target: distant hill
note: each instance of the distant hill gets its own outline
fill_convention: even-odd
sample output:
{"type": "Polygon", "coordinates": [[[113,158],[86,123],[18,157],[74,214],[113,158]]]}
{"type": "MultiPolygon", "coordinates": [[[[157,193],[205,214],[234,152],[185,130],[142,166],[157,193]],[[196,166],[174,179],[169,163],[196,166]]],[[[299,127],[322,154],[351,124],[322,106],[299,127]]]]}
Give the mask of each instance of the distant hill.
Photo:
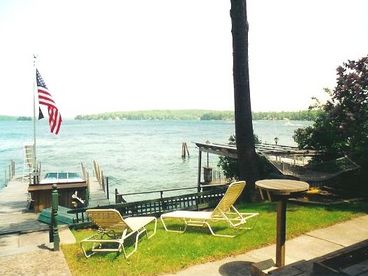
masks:
{"type": "Polygon", "coordinates": [[[23,121],[28,121],[32,120],[32,118],[27,116],[12,116],[4,115],[0,115],[0,121],[16,121],[14,120],[23,121]]]}
{"type": "MultiPolygon", "coordinates": [[[[198,110],[148,110],[146,111],[137,111],[115,112],[109,112],[96,114],[82,115],[75,116],[75,120],[234,120],[234,113],[231,111],[198,110]]],[[[256,112],[252,114],[254,120],[281,120],[285,119],[294,120],[315,120],[316,117],[319,111],[307,111],[285,112],[256,112]]]]}
{"type": "Polygon", "coordinates": [[[18,118],[14,116],[0,115],[0,121],[4,121],[15,120],[18,118]]]}

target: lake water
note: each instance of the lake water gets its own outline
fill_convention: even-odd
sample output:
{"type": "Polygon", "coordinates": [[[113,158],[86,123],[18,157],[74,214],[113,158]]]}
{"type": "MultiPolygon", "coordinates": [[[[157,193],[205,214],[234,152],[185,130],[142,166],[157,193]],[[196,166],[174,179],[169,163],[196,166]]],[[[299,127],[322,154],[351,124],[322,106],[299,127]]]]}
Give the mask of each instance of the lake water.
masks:
{"type": "MultiPolygon", "coordinates": [[[[97,160],[104,171],[105,176],[109,176],[111,194],[115,188],[124,193],[142,191],[196,186],[197,181],[198,151],[193,142],[202,142],[209,141],[219,143],[227,143],[229,136],[234,133],[234,122],[226,121],[86,121],[67,120],[63,122],[59,136],[50,135],[46,119],[37,122],[37,159],[41,161],[43,174],[53,171],[75,171],[80,172],[80,161],[85,164],[91,176],[92,174],[92,160],[97,160]],[[182,142],[187,142],[191,158],[182,161],[181,148],[182,142]]],[[[21,176],[23,168],[23,148],[25,144],[32,142],[33,136],[32,121],[0,121],[0,184],[0,189],[4,181],[4,172],[11,159],[16,162],[16,174],[21,176]]],[[[309,126],[312,122],[283,120],[283,121],[253,121],[255,132],[263,142],[274,143],[274,138],[279,137],[279,144],[290,145],[295,145],[292,136],[296,128],[309,126]]],[[[211,155],[210,160],[213,167],[217,165],[217,156],[211,155]]],[[[152,197],[158,197],[157,193],[152,197]]]]}

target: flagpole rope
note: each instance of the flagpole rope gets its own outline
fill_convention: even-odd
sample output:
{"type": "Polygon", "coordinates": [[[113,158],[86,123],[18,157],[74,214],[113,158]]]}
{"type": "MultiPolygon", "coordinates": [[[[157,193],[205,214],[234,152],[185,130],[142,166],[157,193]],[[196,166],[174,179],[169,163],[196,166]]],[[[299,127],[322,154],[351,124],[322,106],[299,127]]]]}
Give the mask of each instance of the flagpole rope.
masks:
{"type": "MultiPolygon", "coordinates": [[[[36,80],[36,59],[37,57],[34,53],[33,58],[33,138],[34,142],[33,147],[34,154],[33,155],[33,173],[36,174],[38,173],[37,170],[37,166],[36,147],[36,91],[37,87],[36,80]]],[[[34,176],[34,181],[36,178],[34,174],[34,176]]]]}

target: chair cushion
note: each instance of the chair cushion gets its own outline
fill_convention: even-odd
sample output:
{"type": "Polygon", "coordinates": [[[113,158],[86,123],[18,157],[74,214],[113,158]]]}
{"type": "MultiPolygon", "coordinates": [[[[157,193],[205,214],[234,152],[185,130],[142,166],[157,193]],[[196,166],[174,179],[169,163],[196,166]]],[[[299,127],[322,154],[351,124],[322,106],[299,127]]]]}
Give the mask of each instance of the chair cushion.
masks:
{"type": "Polygon", "coordinates": [[[161,215],[162,218],[176,218],[195,219],[205,219],[203,220],[209,219],[211,218],[212,212],[204,211],[173,211],[175,212],[171,212],[161,215]]]}
{"type": "Polygon", "coordinates": [[[148,224],[154,220],[155,220],[155,217],[151,217],[147,216],[148,217],[129,217],[123,220],[133,231],[136,231],[140,229],[148,224]]]}

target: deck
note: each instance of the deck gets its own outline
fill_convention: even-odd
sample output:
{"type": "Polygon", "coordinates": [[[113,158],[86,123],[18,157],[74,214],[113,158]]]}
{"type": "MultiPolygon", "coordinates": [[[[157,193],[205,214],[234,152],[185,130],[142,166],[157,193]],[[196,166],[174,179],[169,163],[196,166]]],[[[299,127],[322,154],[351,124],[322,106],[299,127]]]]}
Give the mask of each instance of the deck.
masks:
{"type": "Polygon", "coordinates": [[[107,197],[103,187],[102,186],[95,177],[89,177],[89,194],[90,198],[89,203],[89,207],[100,206],[109,205],[110,203],[109,199],[107,199],[107,197]]]}
{"type": "MultiPolygon", "coordinates": [[[[0,192],[0,235],[16,233],[27,233],[39,231],[44,231],[49,229],[49,225],[38,221],[39,213],[36,213],[27,209],[28,201],[28,182],[22,181],[22,177],[14,177],[0,192]]],[[[109,205],[110,203],[105,194],[104,190],[96,179],[96,177],[89,177],[90,197],[89,206],[96,206],[109,205]]]]}
{"type": "MultiPolygon", "coordinates": [[[[314,158],[323,154],[322,151],[303,149],[299,149],[296,147],[273,144],[261,143],[263,144],[256,144],[255,149],[257,154],[264,157],[274,169],[283,175],[308,182],[314,186],[319,186],[324,185],[327,181],[344,173],[359,169],[360,166],[358,165],[346,156],[331,160],[322,162],[314,166],[310,166],[310,161],[314,158]]],[[[204,152],[237,159],[237,149],[235,145],[208,143],[195,143],[199,150],[199,160],[202,152],[204,152]]]]}
{"type": "Polygon", "coordinates": [[[7,187],[3,188],[0,193],[0,235],[14,233],[23,233],[46,230],[48,229],[48,225],[37,221],[38,214],[27,210],[28,196],[27,187],[28,189],[28,182],[22,182],[22,177],[16,177],[8,183],[7,187]]]}

